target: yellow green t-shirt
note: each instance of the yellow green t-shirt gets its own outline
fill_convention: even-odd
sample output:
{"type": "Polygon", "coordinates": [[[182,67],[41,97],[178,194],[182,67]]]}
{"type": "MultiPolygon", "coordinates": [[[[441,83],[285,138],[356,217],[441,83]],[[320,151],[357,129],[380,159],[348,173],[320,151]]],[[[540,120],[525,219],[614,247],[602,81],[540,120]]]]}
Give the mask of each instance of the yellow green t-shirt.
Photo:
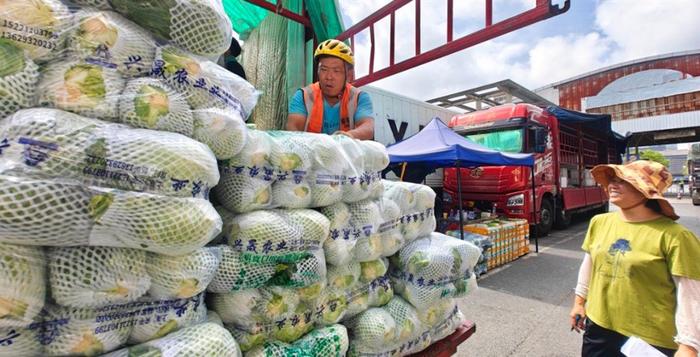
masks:
{"type": "Polygon", "coordinates": [[[598,325],[627,336],[636,336],[655,346],[673,349],[678,348],[673,339],[677,332],[675,327],[676,289],[671,275],[700,280],[700,240],[691,232],[681,225],[668,218],[664,217],[641,223],[624,222],[617,211],[593,217],[591,221],[582,248],[592,256],[592,269],[586,308],[588,317],[598,325]]]}

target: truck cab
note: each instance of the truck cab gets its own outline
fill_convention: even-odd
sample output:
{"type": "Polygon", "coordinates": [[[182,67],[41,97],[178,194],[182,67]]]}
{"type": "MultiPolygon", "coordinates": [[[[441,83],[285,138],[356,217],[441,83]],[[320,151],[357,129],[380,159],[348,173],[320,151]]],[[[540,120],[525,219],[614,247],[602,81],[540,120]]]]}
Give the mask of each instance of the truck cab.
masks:
{"type": "Polygon", "coordinates": [[[450,207],[457,207],[458,187],[462,188],[463,206],[470,209],[495,211],[508,217],[528,219],[539,235],[547,235],[554,224],[563,227],[568,226],[572,213],[594,209],[607,209],[607,197],[603,189],[595,184],[590,173],[591,168],[600,163],[619,162],[619,155],[616,149],[609,122],[599,125],[595,119],[605,120],[587,114],[565,111],[579,117],[565,122],[550,110],[529,104],[522,103],[504,105],[481,111],[454,116],[448,124],[454,131],[468,139],[491,149],[511,153],[535,153],[534,179],[535,183],[535,214],[532,208],[532,172],[530,167],[498,166],[486,166],[461,169],[462,184],[457,182],[457,168],[445,169],[443,198],[450,207]]]}

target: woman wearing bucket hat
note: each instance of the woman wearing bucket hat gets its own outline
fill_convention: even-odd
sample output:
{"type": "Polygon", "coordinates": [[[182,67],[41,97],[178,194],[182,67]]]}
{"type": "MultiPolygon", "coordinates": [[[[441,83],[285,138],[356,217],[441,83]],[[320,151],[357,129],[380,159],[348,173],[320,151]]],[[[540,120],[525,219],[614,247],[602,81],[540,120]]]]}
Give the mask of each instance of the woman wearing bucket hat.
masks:
{"type": "Polygon", "coordinates": [[[672,176],[662,164],[641,160],[624,165],[598,165],[592,171],[594,180],[606,189],[612,203],[619,207],[619,211],[595,216],[591,221],[582,247],[586,254],[580,269],[574,304],[570,315],[572,329],[584,330],[582,356],[622,356],[620,349],[630,336],[637,336],[667,356],[697,356],[700,345],[700,241],[691,231],[673,221],[679,219],[670,203],[662,195],[672,182],[672,176]]]}

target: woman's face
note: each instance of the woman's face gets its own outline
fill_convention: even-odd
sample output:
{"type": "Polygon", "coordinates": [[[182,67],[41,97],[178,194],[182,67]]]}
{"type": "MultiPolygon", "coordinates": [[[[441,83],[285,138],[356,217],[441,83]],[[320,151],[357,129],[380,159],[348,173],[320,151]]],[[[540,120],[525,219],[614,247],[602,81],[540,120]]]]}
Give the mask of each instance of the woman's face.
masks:
{"type": "Polygon", "coordinates": [[[609,182],[608,187],[609,201],[622,209],[630,208],[638,205],[646,200],[646,197],[627,182],[616,177],[613,177],[609,182]]]}

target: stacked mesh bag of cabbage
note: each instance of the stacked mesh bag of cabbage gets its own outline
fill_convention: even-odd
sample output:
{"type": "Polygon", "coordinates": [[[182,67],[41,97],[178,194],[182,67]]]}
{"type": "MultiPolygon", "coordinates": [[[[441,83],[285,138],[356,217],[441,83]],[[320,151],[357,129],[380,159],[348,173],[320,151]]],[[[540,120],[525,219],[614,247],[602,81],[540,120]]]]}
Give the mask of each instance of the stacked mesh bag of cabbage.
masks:
{"type": "Polygon", "coordinates": [[[303,338],[306,343],[318,343],[325,345],[330,341],[336,345],[325,346],[344,355],[348,345],[346,330],[341,327],[331,328],[333,338],[318,329],[334,325],[345,310],[346,302],[328,294],[326,290],[327,269],[323,245],[329,234],[329,221],[323,214],[311,209],[274,209],[254,211],[242,214],[234,214],[222,207],[218,207],[224,222],[223,234],[215,240],[222,253],[221,265],[207,288],[207,305],[219,315],[224,325],[236,339],[242,351],[254,355],[262,353],[268,349],[294,349],[292,344],[303,338]]]}
{"type": "Polygon", "coordinates": [[[431,344],[450,335],[465,321],[457,305],[458,299],[463,298],[476,289],[476,277],[473,270],[481,254],[481,250],[471,243],[437,233],[431,233],[409,242],[390,258],[389,276],[396,295],[387,305],[379,308],[372,308],[342,323],[349,329],[350,341],[349,356],[400,356],[415,353],[425,349],[431,344]]]}
{"type": "Polygon", "coordinates": [[[233,30],[219,0],[174,0],[153,4],[134,0],[76,0],[71,3],[55,0],[0,1],[0,177],[0,338],[0,356],[95,355],[130,346],[131,351],[158,351],[169,356],[190,355],[188,351],[210,351],[216,355],[240,355],[238,344],[221,324],[204,323],[218,318],[207,311],[203,294],[215,275],[223,254],[221,248],[205,246],[222,231],[222,219],[207,198],[220,179],[217,161],[235,157],[246,144],[247,130],[244,121],[257,103],[258,93],[251,84],[209,61],[227,50],[233,30]]]}
{"type": "Polygon", "coordinates": [[[336,325],[345,315],[354,297],[350,293],[356,285],[363,284],[365,294],[359,292],[357,299],[369,300],[369,285],[375,284],[374,299],[380,299],[376,295],[390,292],[387,272],[388,262],[375,255],[365,269],[364,283],[360,282],[361,268],[359,262],[352,266],[351,281],[343,283],[344,273],[327,264],[325,245],[330,236],[331,221],[326,209],[338,205],[345,207],[369,200],[379,200],[384,192],[379,172],[388,165],[388,156],[384,147],[376,142],[354,140],[348,137],[319,134],[248,130],[246,144],[237,156],[219,162],[222,179],[212,192],[224,222],[224,233],[217,239],[223,252],[221,267],[209,287],[208,305],[220,315],[226,327],[233,333],[244,352],[255,355],[256,351],[277,351],[281,348],[293,349],[296,342],[328,338],[325,328],[342,335],[333,349],[343,355],[347,349],[346,329],[336,325]],[[329,281],[336,281],[342,288],[329,288],[329,281]]]}
{"type": "Polygon", "coordinates": [[[239,154],[232,158],[220,161],[221,181],[213,191],[215,199],[233,213],[245,213],[257,210],[280,208],[291,209],[324,207],[340,202],[350,203],[382,196],[383,188],[380,173],[389,163],[385,147],[378,143],[370,141],[360,141],[348,137],[296,132],[248,130],[246,144],[239,154]]]}
{"type": "Polygon", "coordinates": [[[223,207],[217,207],[223,218],[226,245],[222,248],[225,253],[217,275],[209,286],[209,306],[217,312],[239,342],[242,350],[246,352],[269,347],[275,350],[281,346],[293,349],[293,343],[313,329],[331,326],[356,316],[369,308],[386,305],[394,295],[388,274],[389,266],[388,257],[396,253],[405,243],[414,239],[422,232],[430,233],[435,227],[435,219],[427,212],[432,210],[435,194],[425,186],[387,182],[386,186],[396,185],[404,188],[381,192],[381,196],[350,203],[340,202],[314,210],[304,209],[283,209],[261,210],[236,215],[223,207]],[[399,205],[390,195],[407,195],[399,205]]]}
{"type": "MultiPolygon", "coordinates": [[[[477,278],[484,274],[488,271],[488,266],[491,253],[491,249],[494,245],[489,236],[466,231],[462,233],[464,240],[471,242],[481,249],[482,253],[474,269],[474,272],[477,278]]],[[[447,231],[445,234],[452,237],[461,239],[460,232],[458,231],[447,231]]]]}

